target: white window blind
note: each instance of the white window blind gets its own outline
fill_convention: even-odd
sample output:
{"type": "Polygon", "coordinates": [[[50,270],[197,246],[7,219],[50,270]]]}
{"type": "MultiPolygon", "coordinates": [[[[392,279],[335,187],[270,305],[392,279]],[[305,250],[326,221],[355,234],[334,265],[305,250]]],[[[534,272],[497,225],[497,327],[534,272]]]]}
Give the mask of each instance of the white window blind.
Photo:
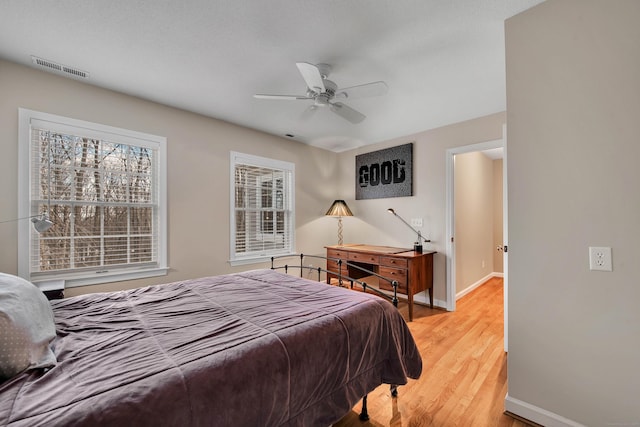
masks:
{"type": "Polygon", "coordinates": [[[294,247],[294,212],[293,207],[294,167],[292,163],[232,152],[231,157],[231,195],[231,262],[256,261],[273,255],[293,253],[294,247]]]}
{"type": "Polygon", "coordinates": [[[166,211],[164,196],[164,138],[25,110],[21,110],[21,123],[29,127],[23,131],[28,137],[28,215],[48,214],[54,225],[45,233],[38,233],[30,229],[27,238],[28,262],[21,262],[21,270],[32,281],[66,278],[72,287],[74,278],[79,284],[95,283],[161,274],[156,269],[166,269],[166,250],[165,245],[166,211]]]}

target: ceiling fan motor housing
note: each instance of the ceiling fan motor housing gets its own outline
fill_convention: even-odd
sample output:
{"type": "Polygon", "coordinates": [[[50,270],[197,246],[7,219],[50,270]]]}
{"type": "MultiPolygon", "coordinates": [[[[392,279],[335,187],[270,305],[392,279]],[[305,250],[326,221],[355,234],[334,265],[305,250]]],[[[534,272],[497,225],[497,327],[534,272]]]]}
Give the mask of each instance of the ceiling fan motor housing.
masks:
{"type": "Polygon", "coordinates": [[[315,100],[315,105],[319,106],[323,106],[328,105],[330,100],[334,97],[337,86],[334,82],[324,79],[325,91],[316,95],[315,100]]]}
{"type": "Polygon", "coordinates": [[[316,96],[314,100],[314,105],[317,106],[322,107],[328,105],[329,103],[330,96],[326,93],[321,93],[316,96]]]}
{"type": "Polygon", "coordinates": [[[332,98],[334,96],[337,89],[337,85],[332,81],[327,79],[323,79],[323,81],[325,88],[325,93],[329,94],[332,98]]]}

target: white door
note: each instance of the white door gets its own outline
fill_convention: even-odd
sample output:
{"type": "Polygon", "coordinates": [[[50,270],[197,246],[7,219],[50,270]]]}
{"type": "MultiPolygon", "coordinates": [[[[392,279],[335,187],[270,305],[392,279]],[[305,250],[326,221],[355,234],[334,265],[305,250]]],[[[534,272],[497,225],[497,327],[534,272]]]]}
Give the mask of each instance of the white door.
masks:
{"type": "Polygon", "coordinates": [[[503,286],[504,300],[503,304],[504,316],[504,349],[506,353],[508,350],[508,209],[507,162],[507,141],[506,124],[503,128],[503,286]]]}

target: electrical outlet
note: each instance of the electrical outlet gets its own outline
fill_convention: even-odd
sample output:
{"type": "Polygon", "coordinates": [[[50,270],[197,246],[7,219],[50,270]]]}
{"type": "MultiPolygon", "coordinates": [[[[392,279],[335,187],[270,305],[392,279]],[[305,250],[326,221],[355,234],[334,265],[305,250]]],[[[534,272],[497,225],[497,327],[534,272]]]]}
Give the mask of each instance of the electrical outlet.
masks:
{"type": "Polygon", "coordinates": [[[589,260],[590,270],[603,271],[612,271],[612,262],[611,247],[589,247],[589,260]]]}
{"type": "Polygon", "coordinates": [[[411,221],[411,225],[414,227],[422,227],[423,225],[423,219],[421,218],[412,218],[411,221]]]}

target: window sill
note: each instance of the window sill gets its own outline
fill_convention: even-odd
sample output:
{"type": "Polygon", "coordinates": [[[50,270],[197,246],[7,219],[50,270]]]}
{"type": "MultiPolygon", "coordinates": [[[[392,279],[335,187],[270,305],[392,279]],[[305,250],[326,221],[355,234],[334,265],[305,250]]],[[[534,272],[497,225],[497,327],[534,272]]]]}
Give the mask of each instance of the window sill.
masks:
{"type": "Polygon", "coordinates": [[[53,279],[59,279],[64,280],[64,288],[70,288],[91,285],[101,284],[113,282],[132,280],[167,275],[169,267],[156,267],[143,269],[114,271],[100,272],[102,273],[95,272],[91,274],[74,275],[72,274],[48,277],[46,278],[35,278],[31,281],[37,285],[43,282],[49,282],[53,279]]]}
{"type": "Polygon", "coordinates": [[[261,256],[257,256],[242,258],[233,259],[228,261],[231,266],[237,266],[253,264],[261,263],[270,262],[272,257],[279,256],[297,255],[293,252],[287,252],[285,253],[272,254],[261,256]]]}

